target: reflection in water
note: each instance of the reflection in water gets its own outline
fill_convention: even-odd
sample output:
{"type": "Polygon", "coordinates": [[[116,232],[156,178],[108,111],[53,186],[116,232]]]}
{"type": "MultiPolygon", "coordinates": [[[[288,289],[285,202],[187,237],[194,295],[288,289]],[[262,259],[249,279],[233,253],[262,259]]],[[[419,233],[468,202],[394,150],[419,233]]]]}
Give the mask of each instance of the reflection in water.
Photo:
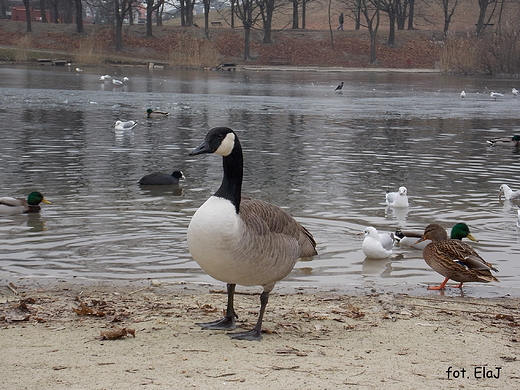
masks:
{"type": "Polygon", "coordinates": [[[517,125],[518,102],[506,95],[498,105],[479,90],[509,88],[509,80],[416,74],[346,73],[343,94],[334,93],[337,78],[329,73],[206,72],[135,69],[86,69],[80,74],[56,67],[0,68],[0,86],[3,92],[0,114],[1,195],[20,196],[37,188],[54,203],[43,208],[41,215],[0,220],[0,273],[22,275],[108,279],[160,278],[176,280],[211,281],[192,260],[187,250],[185,235],[192,213],[218,188],[221,180],[221,161],[213,157],[193,159],[187,155],[211,126],[229,126],[238,132],[243,144],[245,160],[244,193],[284,207],[309,229],[317,239],[319,255],[309,262],[300,262],[282,285],[365,287],[369,283],[412,286],[422,289],[439,278],[424,262],[419,251],[397,247],[389,261],[366,261],[361,250],[362,239],[355,234],[368,225],[387,232],[400,228],[421,228],[434,221],[449,227],[465,221],[480,240],[474,247],[500,270],[501,285],[468,284],[466,292],[475,295],[492,295],[515,291],[519,272],[518,255],[517,205],[498,201],[498,189],[502,183],[518,188],[519,151],[506,145],[488,147],[485,140],[513,134],[517,125]],[[178,187],[159,189],[140,188],[137,182],[146,172],[182,170],[187,178],[178,187]],[[410,206],[402,210],[385,207],[385,191],[405,185],[408,190],[410,206]],[[100,74],[131,78],[124,90],[99,82],[100,74]],[[115,132],[112,125],[119,119],[139,121],[131,132],[115,132]],[[144,112],[151,107],[170,112],[168,117],[147,119],[144,112]],[[465,101],[459,98],[462,88],[468,92],[465,101]]]}

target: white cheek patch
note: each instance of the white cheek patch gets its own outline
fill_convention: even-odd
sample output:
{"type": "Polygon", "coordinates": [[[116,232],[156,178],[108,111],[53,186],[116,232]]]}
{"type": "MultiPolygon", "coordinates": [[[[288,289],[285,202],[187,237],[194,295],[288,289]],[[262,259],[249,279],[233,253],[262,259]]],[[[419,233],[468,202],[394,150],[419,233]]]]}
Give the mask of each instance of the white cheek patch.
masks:
{"type": "Polygon", "coordinates": [[[231,133],[228,133],[215,152],[215,153],[224,157],[230,155],[234,147],[235,141],[235,134],[230,132],[231,133]]]}

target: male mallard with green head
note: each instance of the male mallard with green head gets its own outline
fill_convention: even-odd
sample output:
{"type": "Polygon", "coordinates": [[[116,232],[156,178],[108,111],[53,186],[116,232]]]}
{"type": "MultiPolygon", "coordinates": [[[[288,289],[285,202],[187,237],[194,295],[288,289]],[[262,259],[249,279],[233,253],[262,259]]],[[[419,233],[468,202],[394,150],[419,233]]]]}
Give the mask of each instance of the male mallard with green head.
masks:
{"type": "Polygon", "coordinates": [[[153,110],[149,108],[146,112],[147,114],[147,118],[158,117],[164,116],[168,116],[169,114],[169,112],[154,110],[153,110]]]}
{"type": "Polygon", "coordinates": [[[41,208],[39,205],[41,202],[51,204],[51,202],[47,201],[40,192],[32,192],[28,195],[27,199],[10,197],[0,197],[0,214],[6,214],[10,215],[28,213],[34,213],[39,212],[41,208]]]}

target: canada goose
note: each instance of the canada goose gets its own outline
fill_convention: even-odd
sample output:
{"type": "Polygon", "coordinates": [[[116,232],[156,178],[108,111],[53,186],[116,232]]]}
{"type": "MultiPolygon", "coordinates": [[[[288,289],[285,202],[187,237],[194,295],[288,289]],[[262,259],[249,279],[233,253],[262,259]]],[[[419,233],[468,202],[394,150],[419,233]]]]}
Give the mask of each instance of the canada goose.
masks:
{"type": "Polygon", "coordinates": [[[344,84],[343,80],[336,88],[335,91],[341,91],[344,85],[344,84]]]}
{"type": "Polygon", "coordinates": [[[388,206],[395,207],[407,207],[409,206],[407,194],[407,188],[403,186],[399,188],[398,192],[389,192],[387,189],[386,196],[386,203],[388,206]]]}
{"type": "Polygon", "coordinates": [[[462,289],[463,282],[484,282],[499,281],[491,274],[491,270],[498,272],[498,270],[488,263],[469,245],[459,240],[448,239],[447,233],[443,227],[438,224],[431,224],[426,227],[422,238],[418,242],[430,239],[432,242],[426,246],[423,252],[423,257],[426,263],[434,270],[445,277],[445,280],[438,286],[427,288],[431,290],[440,290],[444,289],[449,279],[460,282],[460,284],[454,287],[462,289]]]}
{"type": "Polygon", "coordinates": [[[513,191],[508,185],[504,184],[503,183],[500,187],[499,198],[500,201],[502,197],[503,194],[505,198],[507,200],[520,200],[520,191],[513,191]]]}
{"type": "Polygon", "coordinates": [[[0,214],[6,214],[10,215],[28,213],[35,213],[40,211],[41,209],[39,205],[41,202],[51,204],[51,202],[47,201],[40,192],[32,192],[28,195],[27,199],[10,197],[0,197],[0,214]]]}
{"type": "Polygon", "coordinates": [[[511,137],[502,137],[489,140],[485,141],[490,145],[494,147],[496,143],[501,142],[506,143],[513,142],[515,147],[520,147],[520,135],[515,135],[511,137]]]}
{"type": "Polygon", "coordinates": [[[394,243],[394,234],[384,233],[379,234],[377,230],[373,227],[368,227],[362,232],[357,234],[365,236],[362,246],[362,250],[367,258],[377,259],[381,259],[388,258],[392,254],[392,250],[394,243]]]}
{"type": "MultiPolygon", "coordinates": [[[[423,236],[424,230],[420,231],[410,230],[404,230],[398,229],[394,235],[396,240],[399,244],[399,246],[409,246],[418,249],[424,249],[431,241],[427,240],[421,242],[417,244],[417,240],[423,236]]],[[[472,241],[479,242],[470,232],[468,225],[464,223],[458,223],[452,227],[450,234],[450,239],[462,240],[463,238],[467,238],[472,241]]]]}
{"type": "Polygon", "coordinates": [[[114,126],[115,130],[122,131],[126,130],[130,130],[134,128],[138,123],[139,122],[133,121],[119,121],[119,120],[115,122],[114,126]]]}
{"type": "Polygon", "coordinates": [[[253,286],[258,285],[264,287],[260,297],[260,310],[257,322],[251,331],[230,334],[231,338],[245,340],[261,340],[262,322],[269,295],[277,282],[289,274],[300,258],[316,255],[316,244],[311,234],[285,211],[277,206],[249,197],[242,197],[241,192],[243,177],[243,158],[242,149],[238,138],[234,131],[226,127],[217,127],[210,130],[201,144],[190,152],[191,156],[208,153],[214,153],[223,156],[223,179],[220,187],[194,214],[188,228],[187,237],[189,250],[195,260],[207,274],[218,280],[227,283],[228,301],[225,317],[213,322],[198,324],[205,329],[231,330],[236,328],[233,299],[236,285],[253,286]]]}
{"type": "Polygon", "coordinates": [[[184,175],[183,175],[182,171],[175,171],[171,174],[160,172],[156,172],[143,176],[139,181],[139,185],[174,185],[178,184],[180,179],[185,179],[184,175]]]}

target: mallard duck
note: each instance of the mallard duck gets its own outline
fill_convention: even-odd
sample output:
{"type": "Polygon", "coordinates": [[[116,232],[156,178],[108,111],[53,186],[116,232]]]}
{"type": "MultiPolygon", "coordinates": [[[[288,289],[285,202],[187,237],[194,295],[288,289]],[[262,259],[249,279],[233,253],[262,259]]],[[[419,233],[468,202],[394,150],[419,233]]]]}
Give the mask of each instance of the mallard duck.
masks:
{"type": "Polygon", "coordinates": [[[389,192],[387,189],[386,196],[386,204],[391,207],[408,207],[409,205],[407,194],[407,188],[403,186],[399,188],[398,192],[389,192]]]}
{"type": "Polygon", "coordinates": [[[491,270],[498,272],[498,270],[488,263],[469,245],[459,240],[449,239],[445,230],[441,225],[433,223],[427,226],[422,237],[418,242],[426,240],[433,241],[425,247],[423,251],[423,257],[426,263],[434,270],[446,278],[439,286],[431,286],[427,289],[434,290],[443,290],[450,279],[460,283],[455,287],[461,289],[464,282],[488,282],[499,281],[491,274],[491,270]]]}
{"type": "Polygon", "coordinates": [[[485,141],[490,145],[494,147],[496,143],[501,142],[506,143],[513,142],[515,147],[520,147],[520,135],[515,135],[511,137],[502,137],[489,140],[485,141]]]}
{"type": "Polygon", "coordinates": [[[394,243],[394,238],[393,234],[387,233],[383,233],[379,234],[377,230],[373,227],[368,227],[362,232],[357,234],[365,236],[362,246],[362,250],[367,258],[377,259],[381,259],[388,258],[392,254],[392,250],[394,243]]]}
{"type": "Polygon", "coordinates": [[[4,197],[0,198],[0,214],[8,214],[10,215],[28,213],[35,213],[40,211],[41,209],[39,205],[42,202],[47,204],[51,204],[51,202],[47,201],[40,192],[32,192],[28,195],[27,199],[10,197],[4,197]]]}
{"type": "MultiPolygon", "coordinates": [[[[404,230],[398,229],[394,234],[395,239],[399,244],[401,246],[409,246],[418,249],[424,249],[430,242],[429,240],[423,241],[420,243],[416,244],[418,238],[420,238],[423,236],[424,230],[420,231],[410,230],[404,230]]],[[[478,242],[478,240],[471,234],[468,226],[464,223],[458,223],[452,227],[450,235],[450,239],[462,240],[463,238],[467,238],[470,240],[478,242]]]]}
{"type": "Polygon", "coordinates": [[[120,131],[128,130],[132,130],[138,123],[137,121],[118,121],[120,120],[116,121],[114,125],[114,129],[120,131]]]}
{"type": "Polygon", "coordinates": [[[182,171],[175,171],[171,174],[160,172],[156,172],[146,175],[139,180],[139,185],[174,185],[178,184],[180,179],[185,179],[184,175],[183,175],[182,171]]]}
{"type": "Polygon", "coordinates": [[[161,111],[157,110],[153,110],[149,108],[146,112],[147,112],[147,118],[157,117],[164,116],[168,116],[169,114],[169,112],[161,111]]]}
{"type": "Polygon", "coordinates": [[[191,156],[212,153],[222,156],[224,173],[221,185],[215,194],[208,199],[194,214],[188,227],[187,240],[189,250],[194,259],[204,271],[217,280],[227,283],[228,300],[225,317],[213,322],[198,324],[204,329],[213,329],[222,330],[235,329],[234,293],[236,284],[248,286],[263,286],[263,291],[260,296],[260,309],[256,325],[249,331],[230,334],[231,338],[245,340],[260,340],[263,317],[268,301],[269,295],[276,283],[288,275],[300,258],[315,256],[316,252],[316,244],[311,233],[282,208],[260,200],[242,196],[243,168],[243,153],[237,134],[228,127],[217,127],[210,130],[201,144],[190,153],[191,156]]]}
{"type": "Polygon", "coordinates": [[[520,200],[520,191],[513,191],[508,185],[504,184],[503,183],[500,187],[499,198],[500,201],[503,195],[504,196],[506,200],[520,200]]]}

